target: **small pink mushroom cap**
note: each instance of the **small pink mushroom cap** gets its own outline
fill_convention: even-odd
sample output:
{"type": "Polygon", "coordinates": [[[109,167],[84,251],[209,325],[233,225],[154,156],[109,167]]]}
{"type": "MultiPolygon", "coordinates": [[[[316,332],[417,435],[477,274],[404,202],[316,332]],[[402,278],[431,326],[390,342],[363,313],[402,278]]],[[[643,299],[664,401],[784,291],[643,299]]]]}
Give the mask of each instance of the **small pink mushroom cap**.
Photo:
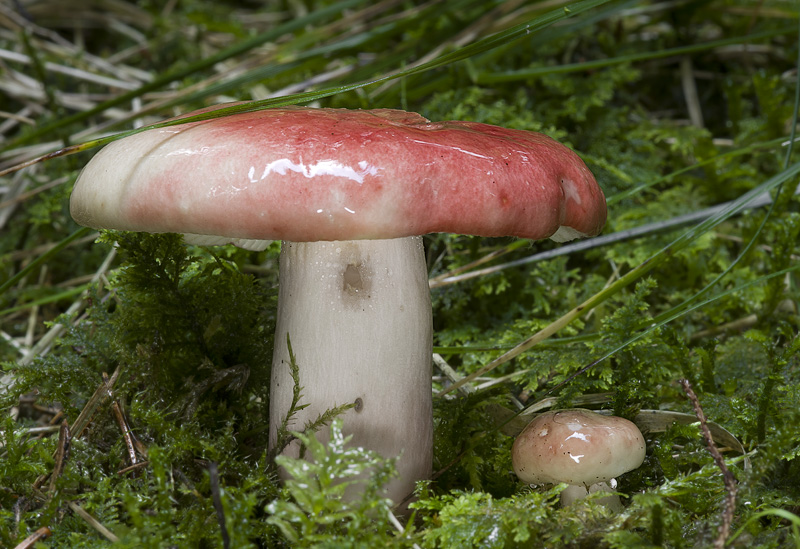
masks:
{"type": "Polygon", "coordinates": [[[599,233],[606,219],[605,198],[590,171],[574,151],[541,134],[469,122],[431,122],[417,114],[388,109],[370,110],[319,109],[296,107],[242,113],[209,120],[148,130],[111,143],[95,155],[80,174],[71,197],[71,214],[78,223],[95,228],[216,235],[232,239],[280,239],[294,241],[385,239],[439,232],[562,240],[599,233]]]}
{"type": "Polygon", "coordinates": [[[646,445],[643,436],[635,424],[623,418],[598,414],[587,410],[573,409],[547,412],[537,417],[519,434],[512,447],[512,462],[515,473],[524,482],[534,484],[555,484],[563,482],[568,484],[589,486],[596,483],[607,481],[640,466],[645,458],[646,445]]]}

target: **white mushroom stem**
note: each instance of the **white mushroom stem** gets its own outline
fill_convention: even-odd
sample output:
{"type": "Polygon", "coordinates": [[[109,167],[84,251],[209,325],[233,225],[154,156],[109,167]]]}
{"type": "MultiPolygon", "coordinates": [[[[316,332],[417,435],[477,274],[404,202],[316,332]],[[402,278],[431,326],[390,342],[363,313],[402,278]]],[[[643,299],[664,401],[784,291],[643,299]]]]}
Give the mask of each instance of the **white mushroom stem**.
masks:
{"type": "MultiPolygon", "coordinates": [[[[610,483],[604,482],[599,482],[591,485],[587,488],[582,485],[571,485],[561,492],[560,496],[560,500],[562,507],[566,507],[590,494],[598,492],[615,492],[616,482],[613,478],[610,483]]],[[[614,494],[610,494],[609,496],[597,499],[596,501],[614,512],[621,512],[623,508],[622,504],[618,495],[614,494]]]]}
{"type": "MultiPolygon", "coordinates": [[[[286,338],[288,332],[298,368],[302,393],[301,403],[309,406],[296,414],[289,425],[289,430],[299,430],[329,409],[349,403],[357,405],[343,414],[344,433],[353,436],[351,444],[373,450],[385,457],[401,457],[397,463],[399,477],[388,485],[386,495],[398,503],[413,490],[415,481],[429,477],[432,464],[432,394],[431,387],[432,327],[430,298],[422,243],[420,236],[396,239],[297,243],[284,241],[280,259],[280,284],[270,400],[270,446],[275,445],[277,432],[290,407],[293,389],[286,338]]],[[[297,455],[297,447],[291,445],[284,453],[297,455]]]]}

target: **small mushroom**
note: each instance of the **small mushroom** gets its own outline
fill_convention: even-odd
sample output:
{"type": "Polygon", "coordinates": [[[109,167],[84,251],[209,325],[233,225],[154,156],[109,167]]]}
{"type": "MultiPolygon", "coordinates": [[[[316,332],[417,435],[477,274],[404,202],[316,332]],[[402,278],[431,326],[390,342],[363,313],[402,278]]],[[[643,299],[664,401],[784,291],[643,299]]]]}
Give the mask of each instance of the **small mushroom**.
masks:
{"type": "Polygon", "coordinates": [[[296,413],[288,427],[298,430],[335,405],[354,404],[343,416],[345,434],[352,435],[352,443],[375,450],[386,457],[398,457],[399,478],[391,482],[386,494],[398,502],[413,490],[415,481],[429,477],[432,461],[431,347],[432,323],[426,264],[420,235],[440,231],[486,236],[513,236],[561,241],[599,233],[606,219],[605,199],[592,174],[574,152],[544,135],[470,122],[431,122],[417,114],[385,109],[356,111],[299,107],[262,110],[146,131],[112,143],[97,154],[81,173],[71,197],[71,213],[78,223],[97,228],[184,233],[188,242],[203,244],[231,243],[253,249],[263,248],[265,239],[283,239],[280,262],[280,286],[270,402],[271,446],[291,404],[293,383],[288,365],[287,333],[300,369],[304,408],[296,413]]]}
{"type": "MultiPolygon", "coordinates": [[[[566,483],[571,485],[561,493],[561,503],[565,506],[589,493],[600,491],[611,491],[616,485],[615,477],[639,467],[644,461],[646,446],[643,436],[635,424],[623,418],[604,415],[581,409],[570,409],[543,413],[530,422],[517,438],[512,447],[512,463],[514,471],[522,482],[534,484],[551,484],[566,483]]],[[[602,498],[603,503],[613,510],[621,509],[620,499],[616,495],[602,498]]]]}

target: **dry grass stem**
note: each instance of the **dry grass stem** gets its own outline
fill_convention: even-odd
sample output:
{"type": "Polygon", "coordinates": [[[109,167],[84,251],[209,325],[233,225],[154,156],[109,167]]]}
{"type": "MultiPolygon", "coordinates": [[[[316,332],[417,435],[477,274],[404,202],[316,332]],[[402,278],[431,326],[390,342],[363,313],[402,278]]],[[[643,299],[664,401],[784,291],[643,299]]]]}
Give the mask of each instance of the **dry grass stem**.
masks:
{"type": "Polygon", "coordinates": [[[71,510],[79,516],[93,528],[107,539],[113,543],[119,542],[120,541],[118,537],[90,514],[73,501],[68,501],[67,504],[71,510]]]}
{"type": "MultiPolygon", "coordinates": [[[[440,354],[434,352],[433,357],[433,363],[451,383],[458,383],[464,378],[454,370],[440,354]]],[[[475,391],[474,387],[468,383],[464,383],[459,388],[459,392],[465,395],[469,395],[475,391]]]]}
{"type": "Polygon", "coordinates": [[[680,65],[681,78],[685,100],[689,114],[689,117],[692,124],[698,127],[704,127],[704,120],[697,89],[691,57],[685,56],[681,58],[680,65]]]}
{"type": "MultiPolygon", "coordinates": [[[[65,328],[62,323],[56,323],[32,346],[25,346],[21,345],[17,347],[23,356],[18,361],[20,365],[27,365],[35,358],[44,354],[59,336],[64,332],[65,328]]],[[[93,276],[91,282],[96,282],[101,280],[105,274],[110,268],[113,261],[116,256],[116,250],[112,249],[106,257],[100,267],[93,276]]],[[[84,295],[72,303],[65,313],[66,317],[76,315],[86,307],[86,293],[84,295]]],[[[0,379],[0,391],[5,391],[13,385],[13,374],[5,374],[0,379]]],[[[77,318],[75,322],[80,321],[77,318]]]]}

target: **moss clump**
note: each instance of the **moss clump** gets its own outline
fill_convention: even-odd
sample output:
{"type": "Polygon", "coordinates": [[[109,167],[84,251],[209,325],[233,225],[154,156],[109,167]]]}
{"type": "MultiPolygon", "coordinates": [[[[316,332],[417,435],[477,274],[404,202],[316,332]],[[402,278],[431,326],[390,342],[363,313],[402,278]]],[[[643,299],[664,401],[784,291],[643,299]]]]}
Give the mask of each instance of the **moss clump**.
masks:
{"type": "MultiPolygon", "coordinates": [[[[123,260],[105,292],[94,287],[82,320],[73,324],[73,318],[60,318],[66,331],[57,350],[22,367],[12,365],[16,380],[13,392],[5,397],[7,404],[34,390],[41,404],[59,404],[72,424],[103,381],[103,373],[119,372],[114,385],[96,409],[82,437],[71,441],[67,466],[57,480],[55,493],[45,494],[35,478],[49,472],[57,439],[32,441],[21,438],[21,426],[8,422],[5,440],[8,457],[0,474],[0,484],[14,490],[0,495],[23,501],[23,515],[55,511],[70,500],[79,504],[113,530],[125,546],[157,545],[171,539],[195,547],[216,543],[218,535],[204,526],[212,516],[207,463],[216,463],[227,495],[230,521],[250,521],[253,531],[236,529],[236,539],[247,540],[265,535],[265,526],[253,517],[263,516],[263,505],[278,492],[266,460],[268,395],[273,326],[274,296],[267,282],[242,273],[233,261],[206,251],[187,248],[179,235],[108,233],[101,242],[116,243],[123,260]],[[114,417],[116,408],[127,423],[134,445],[134,461],[114,417]],[[175,538],[176,524],[196,524],[184,538],[175,538]],[[145,473],[120,471],[144,460],[148,464],[145,473]],[[30,450],[45,459],[43,467],[31,467],[30,450]]],[[[70,525],[70,544],[91,546],[99,536],[79,519],[70,525]]],[[[8,541],[25,532],[25,526],[9,518],[0,529],[8,541]]]]}

